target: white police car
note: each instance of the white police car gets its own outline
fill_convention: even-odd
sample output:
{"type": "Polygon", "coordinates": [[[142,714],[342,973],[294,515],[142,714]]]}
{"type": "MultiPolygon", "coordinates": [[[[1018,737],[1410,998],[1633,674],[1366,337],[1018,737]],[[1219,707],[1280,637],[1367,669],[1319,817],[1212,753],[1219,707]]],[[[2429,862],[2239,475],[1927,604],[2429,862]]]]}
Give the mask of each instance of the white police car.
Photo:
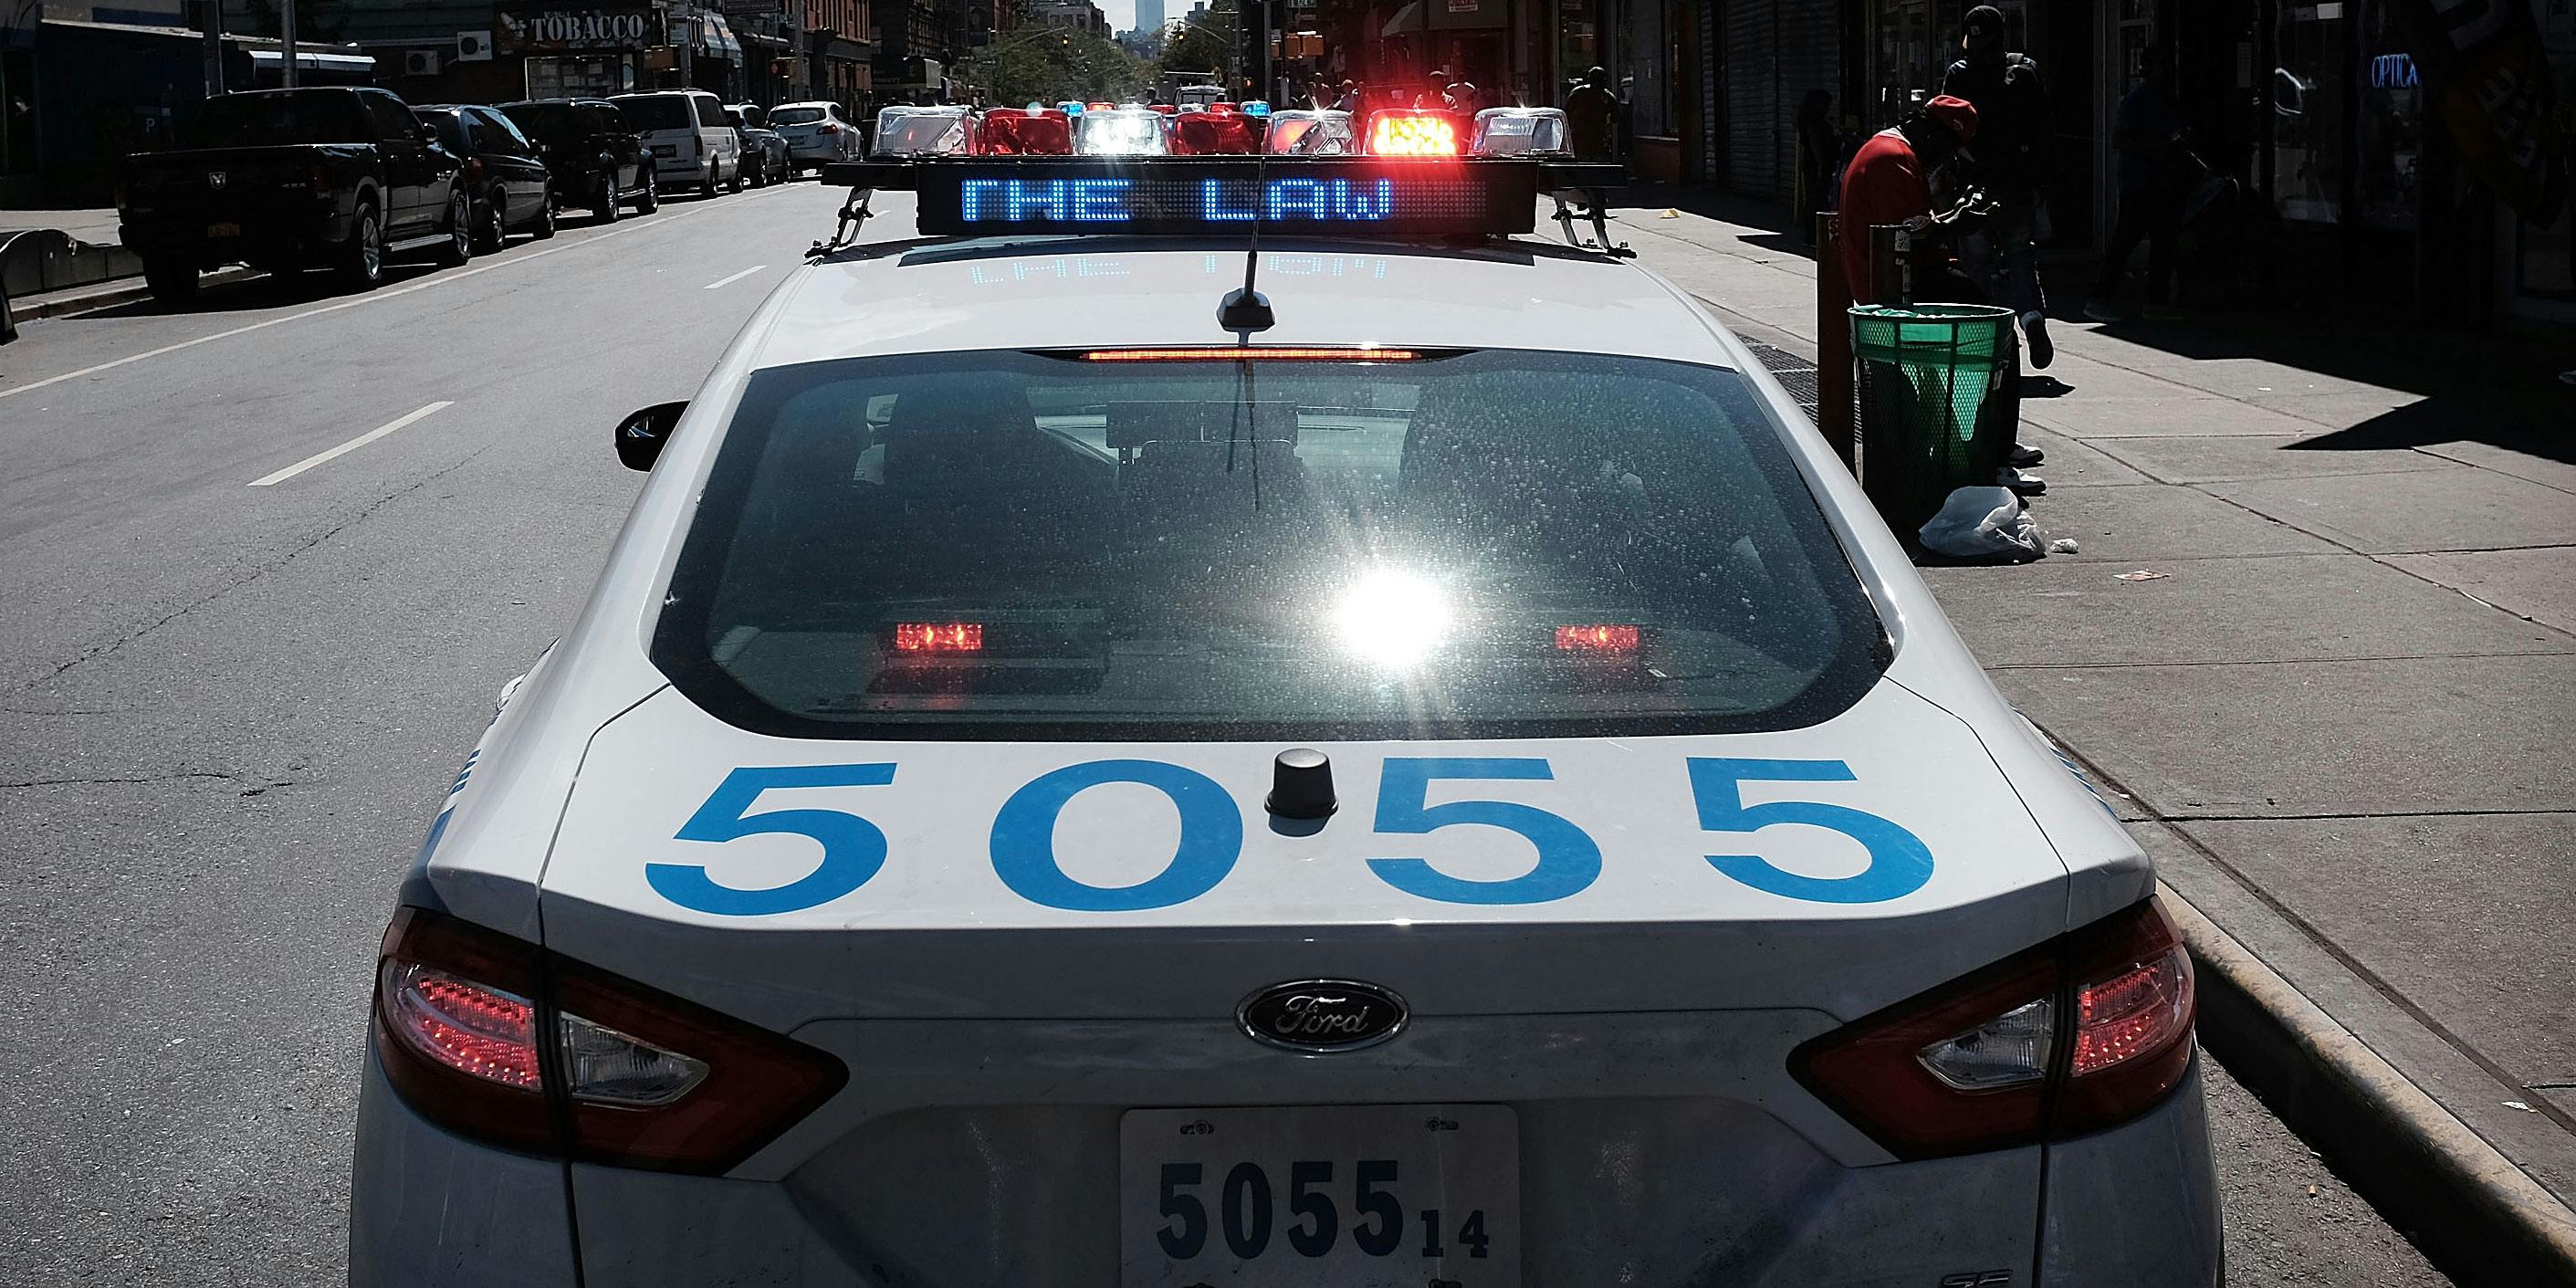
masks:
{"type": "Polygon", "coordinates": [[[927,239],[827,250],[773,294],[690,403],[621,426],[620,453],[652,473],[580,619],[510,694],[437,819],[385,937],[357,1139],[351,1278],[361,1284],[811,1284],[958,1288],[1681,1285],[2210,1285],[2221,1238],[2192,1034],[2193,982],[2138,846],[1986,681],[1848,475],[1743,346],[1669,283],[1601,252],[1525,239],[1546,161],[967,158],[847,171],[844,181],[913,187],[927,239]],[[1265,308],[1238,295],[1250,228],[1265,308]]]}

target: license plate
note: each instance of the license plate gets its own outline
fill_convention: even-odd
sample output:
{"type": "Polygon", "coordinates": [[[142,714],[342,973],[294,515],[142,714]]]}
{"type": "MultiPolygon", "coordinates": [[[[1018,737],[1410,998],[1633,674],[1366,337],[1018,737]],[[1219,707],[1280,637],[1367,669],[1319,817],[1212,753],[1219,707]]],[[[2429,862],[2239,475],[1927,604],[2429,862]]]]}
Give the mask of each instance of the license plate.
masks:
{"type": "Polygon", "coordinates": [[[1122,1283],[1128,1288],[1421,1288],[1435,1281],[1464,1288],[1517,1288],[1521,1278],[1516,1116],[1509,1108],[1488,1105],[1133,1110],[1122,1117],[1120,1134],[1122,1283]]]}
{"type": "Polygon", "coordinates": [[[211,238],[220,238],[239,237],[241,229],[238,223],[225,222],[208,225],[206,235],[211,238]]]}
{"type": "Polygon", "coordinates": [[[676,157],[677,153],[676,145],[653,145],[652,150],[653,154],[658,157],[676,157]]]}

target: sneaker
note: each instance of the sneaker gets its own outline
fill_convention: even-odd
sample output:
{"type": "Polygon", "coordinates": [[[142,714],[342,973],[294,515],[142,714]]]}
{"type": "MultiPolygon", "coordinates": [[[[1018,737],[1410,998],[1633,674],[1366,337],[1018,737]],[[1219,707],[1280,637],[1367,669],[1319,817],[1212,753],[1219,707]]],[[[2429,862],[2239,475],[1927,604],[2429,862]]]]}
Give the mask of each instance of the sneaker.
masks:
{"type": "Polygon", "coordinates": [[[2053,360],[2053,344],[2046,331],[2046,319],[2044,314],[2035,311],[2022,315],[2023,327],[2028,346],[2029,364],[2033,369],[2043,369],[2049,366],[2053,360]]]}
{"type": "Polygon", "coordinates": [[[2043,479],[2011,466],[2004,466],[1997,471],[1995,483],[2025,497],[2043,494],[2048,484],[2043,479]]]}
{"type": "Polygon", "coordinates": [[[2019,468],[2035,467],[2045,462],[2045,454],[2043,450],[2024,444],[2016,443],[2006,452],[2006,462],[2011,466],[2019,468]]]}
{"type": "Polygon", "coordinates": [[[2085,305],[2083,311],[2085,317],[2099,323],[2114,323],[2127,320],[2127,315],[2118,310],[2114,304],[2105,300],[2089,300],[2085,305]]]}

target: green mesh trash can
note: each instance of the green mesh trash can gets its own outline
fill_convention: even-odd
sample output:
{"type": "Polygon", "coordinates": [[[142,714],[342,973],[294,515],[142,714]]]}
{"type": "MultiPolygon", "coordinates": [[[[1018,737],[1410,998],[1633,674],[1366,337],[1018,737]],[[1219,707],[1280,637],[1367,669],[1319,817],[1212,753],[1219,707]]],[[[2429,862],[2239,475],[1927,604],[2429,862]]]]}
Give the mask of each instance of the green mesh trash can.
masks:
{"type": "Polygon", "coordinates": [[[2013,310],[2006,307],[1966,304],[1920,304],[1909,306],[1856,305],[1851,308],[1852,348],[1859,367],[1860,473],[1865,492],[1898,535],[1910,538],[1958,486],[1992,485],[2015,437],[2018,409],[2013,384],[2019,372],[2013,310]]]}

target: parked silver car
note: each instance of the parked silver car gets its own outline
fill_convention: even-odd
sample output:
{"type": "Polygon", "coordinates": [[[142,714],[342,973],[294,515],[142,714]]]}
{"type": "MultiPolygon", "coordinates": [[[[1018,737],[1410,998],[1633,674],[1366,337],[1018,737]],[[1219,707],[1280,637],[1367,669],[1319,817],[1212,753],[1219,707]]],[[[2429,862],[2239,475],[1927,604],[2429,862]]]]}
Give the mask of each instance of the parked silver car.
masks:
{"type": "Polygon", "coordinates": [[[858,159],[865,154],[860,127],[852,121],[838,104],[826,100],[779,105],[769,111],[766,124],[787,142],[791,173],[798,174],[831,162],[858,159]]]}

